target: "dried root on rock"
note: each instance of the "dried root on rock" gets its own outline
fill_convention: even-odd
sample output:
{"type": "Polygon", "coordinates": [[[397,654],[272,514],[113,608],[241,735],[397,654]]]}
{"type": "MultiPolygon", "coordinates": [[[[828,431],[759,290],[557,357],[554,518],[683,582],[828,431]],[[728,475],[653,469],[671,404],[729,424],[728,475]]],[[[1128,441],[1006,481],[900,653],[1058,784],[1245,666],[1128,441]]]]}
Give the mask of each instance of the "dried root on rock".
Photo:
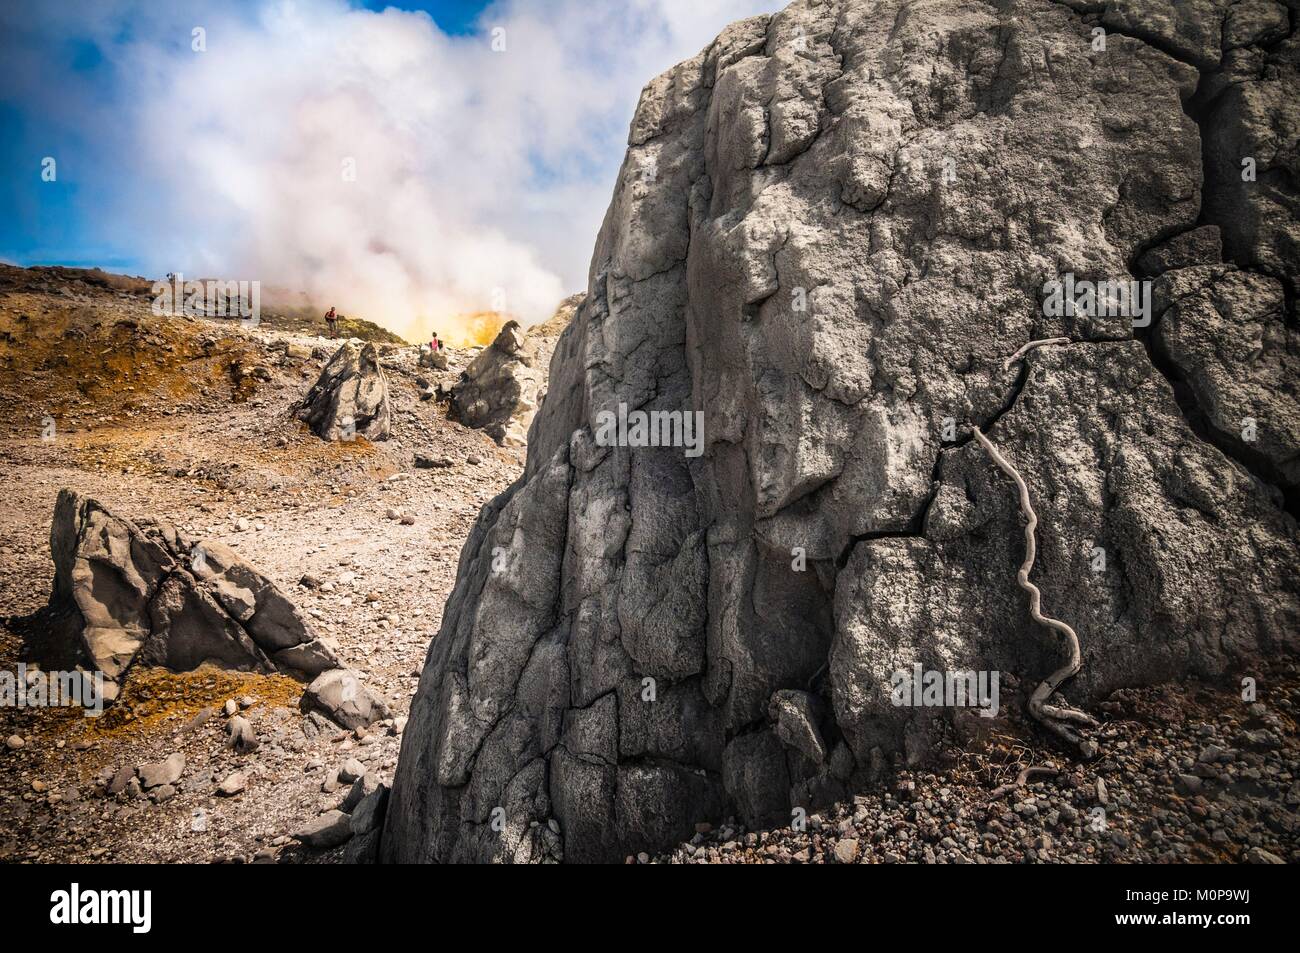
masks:
{"type": "Polygon", "coordinates": [[[1080,735],[1071,725],[1097,726],[1097,721],[1086,712],[1064,705],[1048,704],[1049,700],[1064,682],[1078,673],[1081,667],[1081,650],[1077,633],[1066,623],[1043,614],[1041,610],[1041,590],[1029,579],[1036,557],[1036,529],[1038,520],[1030,498],[1027,484],[1019,472],[986,437],[978,426],[972,426],[974,436],[996,465],[1017,484],[1019,496],[1019,506],[1025,518],[1025,558],[1017,574],[1018,585],[1029,594],[1030,613],[1033,620],[1064,635],[1068,649],[1068,660],[1039,684],[1030,697],[1028,707],[1031,715],[1050,731],[1077,748],[1084,757],[1093,758],[1097,752],[1096,744],[1080,735]]]}

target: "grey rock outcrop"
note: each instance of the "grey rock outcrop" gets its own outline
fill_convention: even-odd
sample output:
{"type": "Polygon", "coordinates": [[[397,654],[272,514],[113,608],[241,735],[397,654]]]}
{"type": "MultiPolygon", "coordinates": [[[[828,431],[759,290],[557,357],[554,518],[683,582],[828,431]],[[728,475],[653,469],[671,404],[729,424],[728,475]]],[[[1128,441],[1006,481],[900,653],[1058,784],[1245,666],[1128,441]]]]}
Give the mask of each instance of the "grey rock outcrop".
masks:
{"type": "Polygon", "coordinates": [[[524,445],[528,426],[536,410],[543,386],[542,370],[532,349],[527,347],[525,333],[516,321],[511,320],[503,326],[492,344],[480,351],[453,387],[451,394],[452,405],[459,420],[467,426],[483,429],[500,444],[518,446],[524,445]]]}
{"type": "MultiPolygon", "coordinates": [[[[342,670],[337,655],[275,584],[219,541],[190,539],[166,523],[142,520],[136,523],[112,514],[98,503],[66,489],[59,492],[51,528],[51,550],[56,567],[51,606],[72,612],[76,644],[73,653],[87,668],[104,672],[107,699],[115,699],[131,667],[139,664],[186,672],[206,663],[229,669],[262,672],[284,672],[306,679],[342,670]]],[[[46,647],[65,656],[66,645],[46,647]]]]}
{"type": "Polygon", "coordinates": [[[451,390],[452,404],[459,419],[468,426],[484,429],[501,445],[523,446],[533,417],[545,396],[545,372],[561,334],[573,319],[584,296],[580,294],[564,299],[549,320],[525,330],[515,321],[508,321],[490,346],[481,350],[451,390]]]}
{"type": "Polygon", "coordinates": [[[322,439],[333,441],[351,439],[358,435],[370,440],[387,440],[391,431],[391,412],[387,380],[379,362],[378,351],[373,343],[350,340],[344,343],[330,359],[296,410],[296,414],[322,439]]]}
{"type": "Polygon", "coordinates": [[[690,837],[694,823],[737,812],[748,824],[789,823],[790,811],[844,796],[895,760],[920,761],[949,727],[954,709],[894,705],[891,677],[913,669],[1009,672],[1031,686],[1063,663],[1063,644],[1031,619],[1015,575],[1024,557],[1023,522],[1013,485],[971,437],[978,425],[1027,480],[1039,520],[1035,573],[1046,611],[1079,631],[1084,666],[1064,690],[1085,706],[1121,686],[1227,673],[1266,652],[1295,651],[1300,634],[1300,565],[1293,488],[1297,442],[1293,336],[1300,41],[1277,3],[1094,3],[801,0],[780,13],[730,25],[708,49],[647,85],[631,126],[629,150],[591,262],[589,294],[555,348],[546,401],[531,424],[525,476],[484,508],[462,552],[457,581],[415,693],[379,850],[386,861],[608,861],[690,837]],[[1052,279],[1130,280],[1130,265],[1164,244],[1143,266],[1159,275],[1151,326],[1114,312],[1052,316],[1042,300],[1052,279]],[[704,453],[609,436],[606,420],[621,409],[703,414],[704,453]],[[1007,363],[1028,341],[1068,338],[1007,363]],[[1258,180],[1242,181],[1242,156],[1255,156],[1258,180]],[[1249,409],[1258,439],[1239,437],[1249,409]]]}
{"type": "Polygon", "coordinates": [[[1222,265],[1205,265],[1167,273],[1156,285],[1157,301],[1167,304],[1155,332],[1155,347],[1188,389],[1209,436],[1238,458],[1249,461],[1285,494],[1294,499],[1300,490],[1300,332],[1288,319],[1283,282],[1266,275],[1222,265]]]}

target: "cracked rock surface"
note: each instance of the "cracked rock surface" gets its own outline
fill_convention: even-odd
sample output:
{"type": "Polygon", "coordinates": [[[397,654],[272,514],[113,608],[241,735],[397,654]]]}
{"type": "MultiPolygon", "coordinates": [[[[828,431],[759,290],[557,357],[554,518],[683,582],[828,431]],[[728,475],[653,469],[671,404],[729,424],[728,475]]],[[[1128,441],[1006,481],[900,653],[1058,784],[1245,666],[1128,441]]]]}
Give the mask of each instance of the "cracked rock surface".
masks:
{"type": "Polygon", "coordinates": [[[158,666],[174,671],[190,671],[206,663],[225,669],[266,673],[280,671],[305,679],[343,670],[332,647],[316,635],[308,621],[278,587],[220,541],[187,539],[168,524],[144,521],[135,523],[111,514],[97,502],[65,489],[59,495],[50,534],[56,574],[50,603],[55,621],[53,640],[35,647],[49,657],[67,656],[67,660],[104,673],[106,699],[114,700],[133,665],[158,666]],[[66,640],[58,637],[62,629],[68,629],[66,640]]]}
{"type": "Polygon", "coordinates": [[[845,799],[894,763],[923,763],[953,710],[894,706],[890,675],[912,669],[1006,671],[1036,682],[1061,665],[1063,645],[1031,619],[1015,577],[1025,552],[1015,489],[970,437],[978,425],[1025,476],[1039,520],[1035,578],[1047,613],[1079,631],[1084,665],[1064,691],[1085,707],[1119,688],[1197,675],[1212,680],[1261,655],[1295,650],[1300,639],[1300,565],[1294,494],[1300,420],[1294,376],[1300,52],[1294,9],[1274,3],[1106,3],[800,0],[780,13],[733,23],[708,49],[648,84],[631,125],[627,156],[593,255],[588,296],[554,350],[547,398],[531,424],[525,476],[484,509],[462,552],[458,577],[412,704],[379,852],[389,861],[607,861],[674,843],[729,813],[751,826],[790,820],[791,810],[845,799]],[[1124,316],[1044,315],[1043,284],[1070,272],[1079,280],[1155,279],[1151,326],[1124,316]],[[627,409],[702,412],[706,450],[597,445],[597,414],[627,409]],[[1068,338],[1006,363],[1027,341],[1068,338]],[[1242,180],[1243,157],[1254,158],[1255,180],[1242,180]]]}
{"type": "Polygon", "coordinates": [[[373,343],[351,340],[344,343],[333,355],[323,369],[318,379],[305,396],[295,413],[322,439],[333,441],[350,439],[358,435],[371,440],[386,440],[390,437],[392,416],[387,379],[379,362],[378,351],[373,343]]]}
{"type": "Polygon", "coordinates": [[[545,368],[563,331],[572,320],[584,297],[579,293],[564,299],[549,320],[524,330],[514,321],[507,321],[491,345],[480,351],[451,390],[451,399],[457,418],[468,426],[483,430],[501,445],[521,447],[525,445],[530,424],[545,394],[545,368]]]}
{"type": "Polygon", "coordinates": [[[543,385],[542,371],[534,349],[529,347],[525,333],[515,321],[508,321],[493,342],[475,357],[452,390],[451,397],[457,418],[465,425],[484,430],[501,445],[523,446],[528,426],[536,410],[543,385]]]}

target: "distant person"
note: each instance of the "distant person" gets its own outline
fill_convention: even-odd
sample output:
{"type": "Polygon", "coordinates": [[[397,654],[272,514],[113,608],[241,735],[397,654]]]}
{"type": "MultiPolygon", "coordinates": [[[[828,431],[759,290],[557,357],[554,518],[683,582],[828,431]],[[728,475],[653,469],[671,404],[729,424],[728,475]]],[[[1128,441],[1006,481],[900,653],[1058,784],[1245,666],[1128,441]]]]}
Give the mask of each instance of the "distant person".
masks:
{"type": "Polygon", "coordinates": [[[335,307],[331,307],[324,317],[328,327],[328,336],[332,339],[337,337],[337,323],[338,319],[335,307]]]}
{"type": "Polygon", "coordinates": [[[436,331],[431,332],[427,353],[422,348],[419,357],[420,366],[446,370],[448,365],[448,360],[446,355],[442,353],[444,345],[438,336],[436,331]]]}

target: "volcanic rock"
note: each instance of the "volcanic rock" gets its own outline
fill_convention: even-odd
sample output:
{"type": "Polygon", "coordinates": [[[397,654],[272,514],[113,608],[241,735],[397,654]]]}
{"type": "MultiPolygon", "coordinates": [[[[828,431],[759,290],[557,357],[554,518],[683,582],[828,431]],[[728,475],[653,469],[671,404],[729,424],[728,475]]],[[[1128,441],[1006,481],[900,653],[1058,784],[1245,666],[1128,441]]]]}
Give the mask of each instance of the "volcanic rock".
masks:
{"type": "Polygon", "coordinates": [[[51,551],[56,566],[51,607],[69,611],[75,622],[66,638],[73,643],[38,647],[62,656],[68,654],[105,673],[105,697],[115,699],[128,668],[136,663],[187,672],[205,663],[228,669],[262,672],[282,671],[305,679],[340,666],[332,649],[317,636],[310,624],[275,584],[219,541],[190,539],[166,523],[144,520],[137,523],[114,515],[95,501],[64,488],[56,503],[51,532],[51,551]]]}
{"type": "MultiPolygon", "coordinates": [[[[730,25],[707,50],[649,83],[632,120],[628,152],[591,262],[589,294],[556,346],[546,400],[530,425],[526,474],[480,512],[410,711],[379,850],[386,861],[614,861],[691,837],[695,824],[736,814],[747,824],[790,823],[791,811],[845,798],[896,760],[924,760],[952,727],[954,707],[910,704],[894,691],[896,673],[925,670],[1019,675],[1018,705],[1067,655],[1062,637],[1032,620],[1016,576],[1026,552],[1017,488],[973,437],[978,426],[1025,480],[1037,518],[1035,579],[1045,612],[1078,630],[1083,668],[1065,686],[1072,704],[1090,706],[1118,687],[1196,676],[1213,679],[1300,641],[1300,559],[1293,496],[1297,412],[1293,394],[1297,216],[1300,58],[1290,22],[1222,1],[1088,3],[799,0],[782,12],[730,25]],[[1209,225],[1220,230],[1225,265],[1206,232],[1150,260],[1160,282],[1152,310],[1046,307],[1050,281],[1132,281],[1129,265],[1158,244],[1209,225]],[[609,417],[655,411],[663,441],[610,436],[609,417]],[[669,425],[685,413],[702,415],[703,454],[690,456],[669,425]],[[1243,180],[1241,156],[1255,156],[1257,180],[1243,180]],[[1239,436],[1250,405],[1257,438],[1239,436]]],[[[513,385],[463,387],[463,407],[501,427],[513,385]]],[[[520,350],[512,329],[480,357],[484,380],[495,380],[520,350]]]]}
{"type": "Polygon", "coordinates": [[[343,727],[351,729],[368,726],[390,716],[386,703],[364,686],[357,675],[349,669],[337,668],[323,673],[310,684],[304,692],[301,704],[305,712],[318,711],[343,727]]]}
{"type": "Polygon", "coordinates": [[[313,819],[292,836],[311,848],[328,849],[342,844],[352,837],[351,817],[337,810],[330,810],[313,819]]]}
{"type": "Polygon", "coordinates": [[[348,341],[339,348],[324,367],[318,379],[298,406],[296,413],[322,439],[333,441],[352,439],[359,435],[371,440],[387,440],[391,429],[391,413],[387,380],[379,364],[378,351],[371,342],[348,341]]]}
{"type": "Polygon", "coordinates": [[[172,785],[179,780],[184,770],[186,759],[182,753],[174,753],[161,762],[141,765],[136,771],[143,789],[148,790],[165,785],[172,785]]]}
{"type": "Polygon", "coordinates": [[[525,330],[512,320],[505,324],[492,344],[479,353],[452,388],[451,395],[454,409],[462,422],[469,426],[483,429],[502,445],[523,446],[532,419],[545,394],[545,373],[559,339],[572,320],[585,296],[579,293],[563,300],[550,320],[525,330]]]}
{"type": "Polygon", "coordinates": [[[477,355],[453,387],[451,397],[454,410],[460,421],[468,426],[483,429],[499,443],[518,446],[522,445],[542,389],[542,370],[535,362],[535,355],[525,347],[525,335],[516,321],[509,321],[504,325],[493,343],[477,355]]]}

